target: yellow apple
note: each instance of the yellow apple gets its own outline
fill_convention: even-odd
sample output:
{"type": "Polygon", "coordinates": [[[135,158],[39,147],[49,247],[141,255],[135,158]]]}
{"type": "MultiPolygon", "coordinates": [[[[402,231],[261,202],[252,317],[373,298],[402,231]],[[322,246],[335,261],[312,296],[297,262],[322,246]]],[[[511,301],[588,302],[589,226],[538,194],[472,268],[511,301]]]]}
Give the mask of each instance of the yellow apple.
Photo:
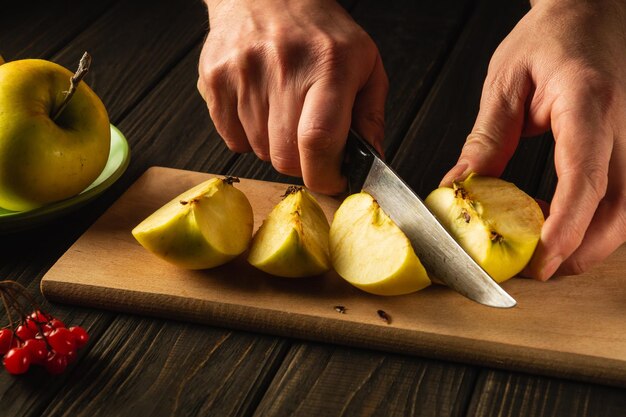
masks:
{"type": "Polygon", "coordinates": [[[498,282],[502,282],[518,274],[527,265],[533,254],[540,237],[541,230],[544,220],[542,212],[536,201],[512,183],[497,178],[480,176],[472,174],[464,181],[454,183],[452,188],[442,187],[435,190],[426,198],[425,202],[429,208],[456,240],[481,267],[498,282]]]}
{"type": "Polygon", "coordinates": [[[253,214],[251,205],[244,194],[233,186],[234,178],[230,177],[225,179],[213,178],[198,185],[181,194],[154,212],[132,230],[132,234],[141,245],[164,260],[181,267],[191,269],[203,269],[219,266],[235,258],[247,249],[252,238],[253,224],[253,214]]]}
{"type": "Polygon", "coordinates": [[[79,193],[97,178],[108,160],[110,143],[110,127],[107,112],[101,100],[82,80],[68,104],[54,121],[52,117],[64,99],[64,92],[69,89],[72,72],[50,61],[34,59],[9,61],[0,66],[0,206],[8,210],[21,211],[33,209],[49,203],[71,197],[79,193]]]}
{"type": "Polygon", "coordinates": [[[380,295],[402,295],[420,290],[431,284],[427,273],[416,255],[408,238],[381,208],[371,195],[361,192],[350,196],[344,200],[336,212],[330,228],[329,242],[332,264],[337,273],[351,284],[367,292],[380,295]]]}
{"type": "Polygon", "coordinates": [[[257,232],[254,237],[248,258],[250,264],[263,271],[273,275],[285,277],[301,277],[317,275],[330,270],[330,261],[328,243],[329,223],[319,204],[313,196],[303,188],[292,186],[287,191],[282,201],[274,207],[257,232]]]}

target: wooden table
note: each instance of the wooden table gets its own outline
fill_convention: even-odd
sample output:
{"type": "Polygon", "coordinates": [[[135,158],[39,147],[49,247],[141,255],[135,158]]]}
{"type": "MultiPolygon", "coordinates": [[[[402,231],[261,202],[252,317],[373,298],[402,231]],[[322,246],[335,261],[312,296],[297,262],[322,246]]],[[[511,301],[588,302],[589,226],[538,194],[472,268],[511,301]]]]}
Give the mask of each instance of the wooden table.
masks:
{"type": "MultiPolygon", "coordinates": [[[[251,155],[236,155],[227,150],[215,130],[196,88],[198,55],[208,26],[205,10],[199,0],[63,2],[21,2],[4,9],[0,35],[0,52],[8,61],[28,57],[46,58],[73,69],[84,50],[91,52],[95,63],[86,80],[106,103],[112,122],[129,138],[133,160],[123,177],[99,198],[76,213],[27,232],[0,237],[0,277],[18,281],[39,297],[52,314],[89,329],[92,340],[68,371],[57,377],[36,369],[19,378],[0,370],[0,416],[164,416],[175,415],[228,416],[234,415],[309,416],[626,416],[626,389],[362,349],[358,349],[113,312],[46,303],[38,292],[41,277],[82,233],[149,167],[156,165],[283,182],[291,181],[251,155]]],[[[385,149],[389,161],[420,195],[425,196],[454,162],[476,114],[482,84],[490,55],[526,10],[526,4],[516,1],[482,0],[399,1],[353,0],[341,2],[378,43],[390,81],[385,149]]],[[[548,135],[524,141],[504,175],[534,196],[549,198],[553,190],[552,137],[548,135]]],[[[3,312],[0,325],[7,323],[3,312]]]]}

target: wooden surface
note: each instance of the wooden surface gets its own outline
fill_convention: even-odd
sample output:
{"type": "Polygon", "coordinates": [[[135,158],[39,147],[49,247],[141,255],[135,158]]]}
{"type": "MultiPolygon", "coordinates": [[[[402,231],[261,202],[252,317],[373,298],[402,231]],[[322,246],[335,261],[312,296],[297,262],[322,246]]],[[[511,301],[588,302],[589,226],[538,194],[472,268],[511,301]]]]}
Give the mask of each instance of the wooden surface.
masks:
{"type": "MultiPolygon", "coordinates": [[[[451,360],[626,386],[626,333],[624,329],[626,290],[626,245],[593,272],[574,277],[562,277],[545,283],[524,279],[510,280],[502,285],[519,303],[514,309],[493,309],[472,302],[441,286],[432,286],[420,292],[400,297],[384,297],[367,294],[347,284],[333,271],[314,278],[284,279],[270,276],[250,266],[243,255],[220,268],[192,271],[173,266],[146,251],[132,238],[131,230],[151,213],[180,194],[215,175],[153,166],[76,241],[42,279],[42,293],[51,301],[189,321],[272,334],[451,360]],[[387,325],[376,313],[380,308],[389,314],[393,321],[387,325]],[[338,305],[345,306],[346,314],[340,314],[333,308],[338,305]]],[[[285,184],[241,178],[236,187],[244,192],[253,207],[256,229],[285,192],[285,184]]],[[[318,199],[330,222],[339,203],[338,199],[317,195],[318,199]]]]}
{"type": "MultiPolygon", "coordinates": [[[[4,6],[0,28],[0,52],[7,60],[38,56],[74,68],[85,48],[93,54],[93,67],[86,80],[104,100],[113,122],[127,135],[132,148],[132,161],[126,173],[110,190],[78,212],[37,229],[0,239],[0,277],[16,280],[29,288],[52,314],[88,328],[93,339],[66,373],[55,378],[38,371],[17,379],[0,370],[0,414],[4,416],[348,416],[507,416],[622,417],[626,408],[626,389],[444,360],[347,347],[331,343],[315,343],[226,328],[47,302],[38,293],[42,276],[146,169],[154,165],[292,183],[252,155],[233,155],[223,145],[196,90],[198,56],[208,26],[206,14],[200,1],[61,0],[57,2],[34,0],[4,6]]],[[[400,0],[392,2],[352,0],[341,2],[379,45],[391,86],[387,103],[386,150],[395,169],[421,194],[432,187],[458,156],[462,141],[474,122],[482,83],[491,53],[528,8],[526,0],[400,0]]],[[[554,184],[550,134],[524,142],[504,175],[533,195],[550,198],[554,184]]]]}

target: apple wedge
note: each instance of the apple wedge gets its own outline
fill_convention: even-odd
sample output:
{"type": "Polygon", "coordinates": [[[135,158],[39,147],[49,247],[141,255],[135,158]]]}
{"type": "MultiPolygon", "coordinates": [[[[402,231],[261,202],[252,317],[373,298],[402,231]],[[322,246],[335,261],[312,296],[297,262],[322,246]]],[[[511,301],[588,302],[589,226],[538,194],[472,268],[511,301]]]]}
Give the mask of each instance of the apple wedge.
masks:
{"type": "Polygon", "coordinates": [[[544,219],[540,208],[536,201],[512,183],[496,178],[471,174],[465,181],[453,183],[453,188],[442,187],[435,190],[426,198],[425,203],[434,214],[457,241],[484,270],[498,282],[503,282],[520,273],[530,260],[538,243],[544,219]]]}
{"type": "Polygon", "coordinates": [[[315,198],[302,187],[290,186],[281,202],[276,205],[265,220],[255,235],[248,258],[249,263],[259,269],[270,274],[283,277],[302,277],[318,275],[330,270],[330,261],[328,243],[329,223],[324,213],[315,198]]]}
{"type": "Polygon", "coordinates": [[[244,194],[233,186],[233,182],[239,182],[237,178],[229,177],[224,179],[214,178],[204,182],[183,193],[157,210],[133,229],[132,234],[143,247],[168,262],[187,269],[202,269],[216,267],[233,259],[244,252],[248,247],[252,237],[253,225],[253,214],[251,205],[244,194]]]}
{"type": "Polygon", "coordinates": [[[416,255],[408,238],[381,208],[371,195],[361,191],[346,198],[336,212],[330,228],[329,240],[332,264],[337,273],[351,284],[367,292],[379,295],[399,295],[411,293],[427,287],[431,282],[424,268],[416,255]]]}

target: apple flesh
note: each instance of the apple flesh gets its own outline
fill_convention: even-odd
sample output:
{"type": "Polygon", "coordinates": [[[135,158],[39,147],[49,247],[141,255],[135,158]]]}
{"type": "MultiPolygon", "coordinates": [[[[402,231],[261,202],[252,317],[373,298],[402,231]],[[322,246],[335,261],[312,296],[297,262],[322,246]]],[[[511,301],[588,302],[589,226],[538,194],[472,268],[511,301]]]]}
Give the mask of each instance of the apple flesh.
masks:
{"type": "Polygon", "coordinates": [[[248,258],[250,264],[263,271],[276,276],[297,278],[322,274],[330,269],[330,259],[328,245],[329,223],[322,209],[314,197],[302,187],[291,186],[287,191],[282,201],[276,205],[264,221],[254,237],[248,258]]]}
{"type": "Polygon", "coordinates": [[[84,82],[80,82],[74,95],[55,121],[50,117],[64,100],[64,91],[68,90],[72,73],[63,67],[50,61],[33,59],[6,62],[0,66],[0,207],[14,211],[29,210],[76,195],[83,190],[98,177],[108,160],[110,144],[110,127],[107,112],[101,100],[84,82]]]}
{"type": "Polygon", "coordinates": [[[231,177],[226,179],[216,178],[203,182],[178,196],[154,212],[132,230],[132,234],[142,246],[164,260],[178,266],[189,269],[203,269],[215,267],[231,261],[247,249],[252,238],[253,222],[252,208],[246,196],[231,184],[237,180],[231,177]]]}
{"type": "Polygon", "coordinates": [[[453,187],[441,187],[435,190],[426,198],[425,203],[442,224],[477,263],[497,282],[505,281],[520,273],[530,260],[538,243],[544,219],[542,211],[536,201],[512,183],[496,178],[472,174],[466,180],[453,183],[453,187]]]}
{"type": "Polygon", "coordinates": [[[370,194],[362,192],[347,197],[336,212],[330,228],[329,240],[332,264],[337,273],[351,284],[367,292],[379,295],[403,295],[420,290],[431,284],[428,275],[414,251],[408,238],[381,208],[370,194]]]}

